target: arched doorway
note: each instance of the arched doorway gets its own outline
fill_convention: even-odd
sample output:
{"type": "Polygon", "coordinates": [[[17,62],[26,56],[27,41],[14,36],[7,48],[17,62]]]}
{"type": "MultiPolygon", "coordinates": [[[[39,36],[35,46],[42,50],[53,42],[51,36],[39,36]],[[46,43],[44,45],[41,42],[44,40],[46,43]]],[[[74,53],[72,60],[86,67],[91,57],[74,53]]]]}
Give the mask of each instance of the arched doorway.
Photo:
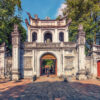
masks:
{"type": "Polygon", "coordinates": [[[41,57],[40,62],[40,75],[46,75],[49,68],[49,74],[52,75],[57,75],[57,61],[56,57],[52,54],[45,54],[41,57]]]}
{"type": "Polygon", "coordinates": [[[100,77],[100,61],[98,61],[97,64],[97,76],[100,77]]]}
{"type": "Polygon", "coordinates": [[[47,43],[51,43],[52,41],[52,34],[50,33],[46,33],[44,36],[44,42],[47,43]]]}

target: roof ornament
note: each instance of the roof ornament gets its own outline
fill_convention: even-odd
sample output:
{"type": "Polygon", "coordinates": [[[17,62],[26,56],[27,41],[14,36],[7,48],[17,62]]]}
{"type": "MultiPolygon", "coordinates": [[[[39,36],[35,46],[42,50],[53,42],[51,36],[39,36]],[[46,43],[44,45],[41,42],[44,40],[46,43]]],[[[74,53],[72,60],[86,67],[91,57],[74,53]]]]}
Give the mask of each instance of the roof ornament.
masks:
{"type": "Polygon", "coordinates": [[[27,14],[29,17],[30,20],[32,18],[30,13],[28,11],[27,14]]]}
{"type": "Polygon", "coordinates": [[[36,14],[34,15],[35,19],[38,19],[38,15],[36,14]]]}
{"type": "Polygon", "coordinates": [[[46,20],[50,20],[50,16],[49,18],[47,15],[46,20]]]}
{"type": "Polygon", "coordinates": [[[27,25],[29,25],[29,23],[27,19],[25,19],[26,26],[27,25]]]}
{"type": "Polygon", "coordinates": [[[58,16],[60,20],[62,17],[61,15],[58,16]]]}

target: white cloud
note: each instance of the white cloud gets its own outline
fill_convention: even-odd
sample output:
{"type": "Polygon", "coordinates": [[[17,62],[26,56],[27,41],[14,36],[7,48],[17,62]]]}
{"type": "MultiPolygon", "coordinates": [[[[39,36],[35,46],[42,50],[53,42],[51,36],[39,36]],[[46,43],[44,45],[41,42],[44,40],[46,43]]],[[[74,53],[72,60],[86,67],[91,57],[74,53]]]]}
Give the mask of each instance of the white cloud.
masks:
{"type": "Polygon", "coordinates": [[[66,6],[64,3],[62,4],[61,5],[58,9],[56,15],[56,17],[60,15],[64,16],[63,15],[63,14],[62,10],[67,7],[66,6]]]}

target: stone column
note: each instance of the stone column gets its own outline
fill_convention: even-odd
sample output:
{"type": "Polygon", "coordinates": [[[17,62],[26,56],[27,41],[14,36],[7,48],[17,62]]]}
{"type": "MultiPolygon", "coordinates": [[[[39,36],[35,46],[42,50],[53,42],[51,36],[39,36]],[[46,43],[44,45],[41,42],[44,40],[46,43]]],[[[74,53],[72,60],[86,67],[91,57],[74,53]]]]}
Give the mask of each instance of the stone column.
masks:
{"type": "Polygon", "coordinates": [[[54,32],[53,38],[55,43],[59,42],[58,31],[59,30],[55,29],[55,34],[54,32]]]}
{"type": "Polygon", "coordinates": [[[78,50],[78,69],[77,78],[80,80],[82,80],[86,79],[86,75],[85,66],[85,32],[83,31],[83,27],[84,26],[80,25],[79,26],[78,32],[79,30],[78,37],[78,46],[77,44],[78,50]]]}
{"type": "Polygon", "coordinates": [[[12,33],[12,80],[19,80],[20,78],[20,35],[18,31],[18,25],[14,25],[14,31],[12,33]]]}
{"type": "Polygon", "coordinates": [[[38,43],[41,43],[42,42],[42,38],[41,29],[38,29],[37,40],[38,43]]]}
{"type": "Polygon", "coordinates": [[[68,27],[66,27],[64,35],[64,42],[68,42],[69,40],[69,35],[68,37],[69,32],[68,31],[68,27]]]}
{"type": "Polygon", "coordinates": [[[28,25],[28,33],[27,34],[28,38],[28,42],[31,42],[31,36],[30,27],[28,25]]]}
{"type": "Polygon", "coordinates": [[[0,78],[3,78],[1,79],[5,78],[5,74],[4,76],[5,72],[5,44],[4,42],[1,46],[0,44],[0,78]]]}

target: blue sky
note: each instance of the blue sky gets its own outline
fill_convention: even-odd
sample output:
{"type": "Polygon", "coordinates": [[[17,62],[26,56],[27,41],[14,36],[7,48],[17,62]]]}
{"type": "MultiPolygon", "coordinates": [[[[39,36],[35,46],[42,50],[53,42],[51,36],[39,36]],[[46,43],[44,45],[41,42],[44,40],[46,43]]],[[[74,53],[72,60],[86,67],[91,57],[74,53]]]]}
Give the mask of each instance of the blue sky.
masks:
{"type": "MultiPolygon", "coordinates": [[[[66,0],[22,0],[22,6],[23,10],[22,15],[23,20],[25,21],[25,19],[29,17],[27,16],[26,12],[28,12],[33,16],[35,15],[33,14],[38,14],[39,18],[42,19],[46,19],[44,18],[48,16],[52,19],[55,19],[59,9],[64,2],[66,0]]],[[[26,29],[26,25],[24,24],[23,25],[26,29]]]]}

